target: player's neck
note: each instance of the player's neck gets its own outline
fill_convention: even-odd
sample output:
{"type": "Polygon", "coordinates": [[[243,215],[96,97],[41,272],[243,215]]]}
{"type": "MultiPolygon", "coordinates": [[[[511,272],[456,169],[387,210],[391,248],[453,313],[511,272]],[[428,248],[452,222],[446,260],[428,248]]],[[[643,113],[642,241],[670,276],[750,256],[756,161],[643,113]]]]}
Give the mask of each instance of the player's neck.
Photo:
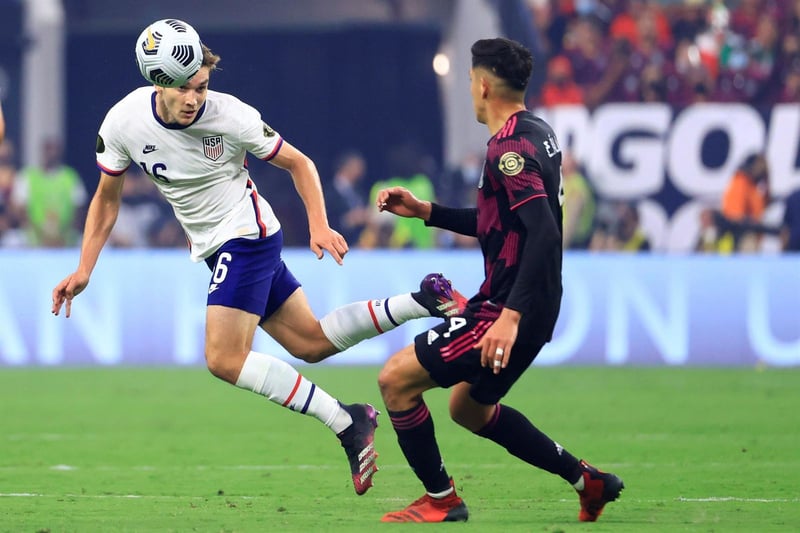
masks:
{"type": "Polygon", "coordinates": [[[497,102],[495,105],[491,106],[487,109],[487,127],[489,128],[491,135],[495,135],[506,123],[511,116],[526,109],[524,103],[518,102],[497,102]]]}
{"type": "Polygon", "coordinates": [[[159,93],[156,93],[155,105],[155,109],[156,113],[163,123],[167,124],[171,124],[176,122],[174,118],[170,115],[167,107],[163,99],[159,93]]]}

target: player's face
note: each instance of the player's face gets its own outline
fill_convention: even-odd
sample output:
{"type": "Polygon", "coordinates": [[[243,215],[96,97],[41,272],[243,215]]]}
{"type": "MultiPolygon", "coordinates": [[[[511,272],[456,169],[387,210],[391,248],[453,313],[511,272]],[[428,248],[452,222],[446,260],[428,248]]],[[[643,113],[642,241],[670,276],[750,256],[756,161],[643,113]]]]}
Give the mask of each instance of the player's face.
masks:
{"type": "Polygon", "coordinates": [[[484,94],[483,79],[479,72],[474,69],[470,69],[470,90],[472,98],[474,111],[476,118],[479,123],[486,124],[486,115],[484,94]]]}
{"type": "Polygon", "coordinates": [[[158,96],[157,103],[157,111],[160,118],[166,123],[176,123],[183,126],[191,124],[195,119],[198,112],[205,102],[207,95],[210,71],[208,67],[201,67],[197,74],[191,78],[187,84],[178,88],[155,87],[158,96]]]}

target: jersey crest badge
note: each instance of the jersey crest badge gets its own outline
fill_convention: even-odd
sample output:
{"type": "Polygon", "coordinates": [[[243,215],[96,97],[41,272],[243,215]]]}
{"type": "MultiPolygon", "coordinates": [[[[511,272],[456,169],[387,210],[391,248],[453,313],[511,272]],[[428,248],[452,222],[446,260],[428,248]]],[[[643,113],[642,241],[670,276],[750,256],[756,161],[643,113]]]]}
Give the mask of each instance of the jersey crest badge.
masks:
{"type": "Polygon", "coordinates": [[[224,145],[222,135],[214,135],[212,136],[207,136],[202,138],[204,153],[205,157],[213,161],[217,161],[220,158],[224,151],[224,145]]]}
{"type": "Polygon", "coordinates": [[[503,174],[510,176],[514,176],[518,174],[523,170],[524,164],[524,160],[521,155],[515,152],[507,152],[500,157],[499,168],[503,174]]]}

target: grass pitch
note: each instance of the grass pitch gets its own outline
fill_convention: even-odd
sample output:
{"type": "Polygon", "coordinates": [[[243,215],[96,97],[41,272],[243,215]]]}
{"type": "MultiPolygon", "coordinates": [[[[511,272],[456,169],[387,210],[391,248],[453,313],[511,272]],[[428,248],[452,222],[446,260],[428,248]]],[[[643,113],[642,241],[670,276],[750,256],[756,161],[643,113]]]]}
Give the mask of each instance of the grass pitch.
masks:
{"type": "MultiPolygon", "coordinates": [[[[292,531],[361,531],[390,530],[405,527],[378,522],[384,512],[399,509],[422,494],[422,489],[402,457],[386,415],[381,416],[375,443],[380,454],[376,486],[361,498],[354,494],[345,457],[334,435],[315,420],[282,409],[267,400],[217,381],[201,369],[91,369],[69,370],[5,369],[0,372],[0,532],[206,531],[211,532],[292,531]]],[[[536,424],[573,453],[621,476],[627,485],[620,500],[609,504],[597,524],[577,523],[578,502],[573,490],[557,477],[524,465],[494,444],[467,433],[448,419],[446,391],[434,391],[425,398],[432,412],[446,464],[471,512],[469,523],[447,525],[449,530],[558,532],[791,531],[800,523],[800,421],[798,397],[800,370],[533,367],[505,401],[528,414],[536,424]]],[[[378,368],[302,367],[303,373],[344,401],[369,401],[382,408],[376,384],[378,368]]]]}

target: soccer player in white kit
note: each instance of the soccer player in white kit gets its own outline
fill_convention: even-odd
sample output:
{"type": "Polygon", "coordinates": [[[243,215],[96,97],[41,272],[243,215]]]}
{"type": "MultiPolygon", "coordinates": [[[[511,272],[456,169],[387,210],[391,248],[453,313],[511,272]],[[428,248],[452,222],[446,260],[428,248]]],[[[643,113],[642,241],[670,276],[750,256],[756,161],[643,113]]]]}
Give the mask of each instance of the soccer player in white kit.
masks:
{"type": "Polygon", "coordinates": [[[210,75],[220,58],[203,44],[203,63],[198,73],[179,89],[157,86],[137,88],[112,107],[100,127],[96,151],[100,180],[88,211],[78,268],[54,288],[52,312],[58,315],[63,304],[69,318],[72,299],[84,290],[118,214],[125,171],[131,165],[139,165],[151,178],[172,207],[187,236],[193,262],[205,261],[213,272],[208,289],[205,341],[205,357],[209,371],[220,379],[262,395],[281,406],[319,419],[338,436],[347,455],[356,494],[364,494],[371,486],[376,467],[373,443],[377,412],[369,403],[344,405],[276,357],[250,349],[258,325],[294,356],[307,362],[316,362],[414,318],[452,315],[465,306],[465,299],[439,274],[426,275],[417,292],[349,304],[317,320],[300,285],[281,259],[282,229],[268,202],[259,194],[246,169],[247,152],[289,172],[305,205],[310,233],[310,249],[321,259],[326,251],[341,265],[349,247],[343,237],[329,226],[319,175],[313,162],[263,121],[258,111],[230,95],[208,90],[210,75]]]}

